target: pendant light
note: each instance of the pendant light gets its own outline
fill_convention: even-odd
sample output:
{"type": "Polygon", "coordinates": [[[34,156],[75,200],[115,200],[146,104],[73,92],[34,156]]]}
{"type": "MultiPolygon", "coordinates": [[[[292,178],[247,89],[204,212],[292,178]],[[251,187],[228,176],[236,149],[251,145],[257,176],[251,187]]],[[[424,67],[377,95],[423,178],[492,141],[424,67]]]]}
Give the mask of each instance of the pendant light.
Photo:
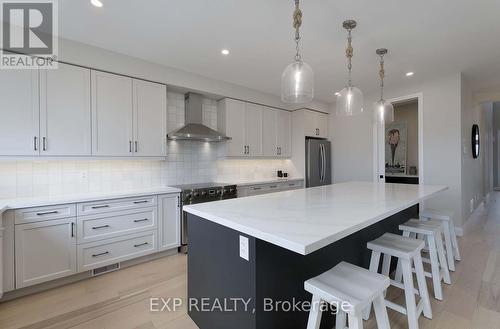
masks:
{"type": "Polygon", "coordinates": [[[392,104],[384,99],[384,79],[385,75],[384,60],[384,55],[386,55],[389,50],[382,48],[376,50],[376,54],[380,56],[380,68],[379,72],[380,80],[380,89],[381,87],[380,100],[374,104],[374,109],[375,119],[379,125],[384,125],[390,123],[394,121],[394,108],[392,104]]]}
{"type": "Polygon", "coordinates": [[[357,25],[356,21],[352,20],[347,20],[343,22],[343,26],[348,32],[348,45],[346,49],[346,56],[348,59],[348,85],[338,93],[336,103],[337,107],[336,114],[340,116],[348,116],[357,115],[363,113],[363,106],[364,102],[363,98],[363,94],[360,89],[352,85],[352,76],[351,78],[352,64],[353,51],[352,42],[352,31],[357,25]]]}
{"type": "Polygon", "coordinates": [[[299,45],[300,41],[300,35],[299,30],[302,23],[302,12],[299,7],[299,0],[295,0],[295,10],[293,14],[293,26],[295,30],[295,34],[296,52],[294,62],[287,66],[282,75],[281,80],[281,98],[283,102],[290,103],[305,103],[309,102],[313,99],[314,91],[314,75],[310,66],[302,60],[300,53],[300,49],[299,45]]]}

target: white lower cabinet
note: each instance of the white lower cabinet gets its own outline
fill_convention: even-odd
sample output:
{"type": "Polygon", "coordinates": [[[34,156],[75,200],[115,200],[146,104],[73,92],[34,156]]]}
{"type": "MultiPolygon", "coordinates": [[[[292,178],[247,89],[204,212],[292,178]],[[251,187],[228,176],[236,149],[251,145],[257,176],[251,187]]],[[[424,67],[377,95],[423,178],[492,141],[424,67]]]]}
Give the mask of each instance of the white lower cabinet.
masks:
{"type": "Polygon", "coordinates": [[[133,234],[80,245],[78,247],[78,271],[85,271],[111,264],[150,254],[157,251],[157,232],[155,230],[146,232],[133,234]]]}
{"type": "Polygon", "coordinates": [[[165,195],[159,195],[158,198],[159,236],[159,251],[167,250],[181,246],[180,245],[180,198],[179,194],[169,194],[165,195]]]}
{"type": "Polygon", "coordinates": [[[15,252],[16,288],[21,288],[75,274],[77,272],[76,249],[75,218],[62,219],[45,221],[27,224],[16,225],[15,230],[15,252]]]}

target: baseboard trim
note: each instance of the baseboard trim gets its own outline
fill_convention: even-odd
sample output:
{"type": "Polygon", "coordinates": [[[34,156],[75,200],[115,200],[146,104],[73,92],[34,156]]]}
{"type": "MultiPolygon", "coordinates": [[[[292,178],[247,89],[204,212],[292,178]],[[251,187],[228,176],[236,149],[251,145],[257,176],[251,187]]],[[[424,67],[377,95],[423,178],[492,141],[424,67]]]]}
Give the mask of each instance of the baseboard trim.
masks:
{"type": "MultiPolygon", "coordinates": [[[[7,292],[5,292],[0,300],[0,304],[4,302],[25,296],[44,291],[65,285],[88,279],[94,278],[91,270],[85,272],[74,274],[74,275],[36,285],[7,292]]],[[[143,263],[155,260],[161,258],[171,256],[178,253],[177,247],[173,249],[164,251],[144,256],[126,261],[120,263],[120,270],[143,263]]],[[[106,273],[101,275],[107,275],[106,273]]]]}

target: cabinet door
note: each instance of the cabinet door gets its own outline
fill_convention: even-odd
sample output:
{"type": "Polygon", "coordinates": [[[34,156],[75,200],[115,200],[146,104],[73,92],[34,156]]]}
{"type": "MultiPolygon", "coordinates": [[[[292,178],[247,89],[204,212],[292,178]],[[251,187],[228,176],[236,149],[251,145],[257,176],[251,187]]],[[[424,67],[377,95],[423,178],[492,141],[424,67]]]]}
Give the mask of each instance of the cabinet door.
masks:
{"type": "Polygon", "coordinates": [[[291,157],[291,113],[286,111],[277,111],[277,126],[276,130],[277,134],[276,142],[278,149],[279,153],[278,155],[282,157],[291,157]]]}
{"type": "Polygon", "coordinates": [[[226,135],[233,138],[227,142],[227,156],[242,156],[246,155],[245,130],[245,103],[239,101],[227,99],[225,103],[226,109],[225,108],[226,121],[225,119],[226,127],[226,135]]]}
{"type": "Polygon", "coordinates": [[[279,152],[277,142],[277,134],[279,133],[277,130],[277,123],[278,111],[266,108],[264,108],[262,114],[262,156],[275,156],[279,155],[279,152]]]}
{"type": "Polygon", "coordinates": [[[328,124],[328,115],[326,114],[319,113],[315,113],[316,117],[315,119],[316,121],[316,126],[318,130],[318,135],[316,136],[323,138],[327,138],[328,136],[328,128],[327,130],[328,124]]]}
{"type": "Polygon", "coordinates": [[[15,225],[15,254],[16,276],[16,287],[17,289],[71,275],[76,273],[76,248],[75,219],[62,219],[39,222],[30,224],[15,225]]]}
{"type": "Polygon", "coordinates": [[[0,77],[0,98],[1,102],[0,111],[1,115],[0,124],[0,155],[19,156],[32,156],[38,154],[39,146],[39,101],[38,70],[2,70],[0,77]]]}
{"type": "Polygon", "coordinates": [[[91,71],[92,100],[92,154],[98,156],[131,156],[133,149],[132,145],[133,141],[132,131],[133,127],[133,114],[132,79],[130,78],[97,71],[91,71]]]}
{"type": "Polygon", "coordinates": [[[317,124],[317,117],[315,112],[306,110],[305,112],[304,110],[304,124],[305,136],[318,137],[317,124]]]}
{"type": "Polygon", "coordinates": [[[139,156],[166,156],[167,112],[167,93],[165,85],[139,80],[133,80],[134,100],[134,155],[139,156]]]}
{"type": "Polygon", "coordinates": [[[170,194],[168,195],[162,195],[158,196],[159,212],[158,210],[159,226],[159,251],[175,248],[180,246],[180,202],[178,194],[170,194]]]}
{"type": "Polygon", "coordinates": [[[248,149],[247,156],[262,156],[262,113],[263,111],[262,106],[250,103],[246,103],[245,108],[245,130],[246,144],[248,149]]]}
{"type": "Polygon", "coordinates": [[[91,120],[90,69],[60,63],[57,70],[44,70],[40,72],[40,135],[41,141],[39,154],[49,156],[91,156],[91,120]]]}

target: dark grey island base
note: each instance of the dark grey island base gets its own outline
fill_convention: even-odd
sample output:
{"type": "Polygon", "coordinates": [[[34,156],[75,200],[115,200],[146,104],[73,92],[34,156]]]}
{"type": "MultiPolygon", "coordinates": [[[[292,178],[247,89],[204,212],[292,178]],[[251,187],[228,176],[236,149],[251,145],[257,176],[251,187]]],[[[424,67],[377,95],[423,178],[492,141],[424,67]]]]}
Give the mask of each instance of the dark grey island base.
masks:
{"type": "MultiPolygon", "coordinates": [[[[418,215],[418,205],[415,205],[323,248],[305,256],[274,245],[188,213],[188,233],[190,241],[188,259],[188,299],[198,301],[198,307],[191,307],[187,312],[200,329],[306,329],[308,312],[302,311],[264,311],[264,300],[270,298],[276,301],[310,301],[312,296],[303,289],[304,281],[330,269],[342,260],[368,268],[371,255],[365,244],[387,232],[399,233],[398,225],[418,215]],[[239,242],[240,234],[249,238],[249,262],[239,256],[239,242]],[[250,302],[246,311],[243,303],[237,303],[237,311],[232,302],[236,297],[250,302]],[[223,304],[225,300],[228,304],[229,311],[220,311],[219,305],[223,304]],[[202,309],[202,298],[205,298],[206,306],[213,310],[207,311],[202,309]],[[216,298],[220,304],[214,304],[216,298]]],[[[320,328],[333,328],[333,316],[325,313],[320,328]]]]}

